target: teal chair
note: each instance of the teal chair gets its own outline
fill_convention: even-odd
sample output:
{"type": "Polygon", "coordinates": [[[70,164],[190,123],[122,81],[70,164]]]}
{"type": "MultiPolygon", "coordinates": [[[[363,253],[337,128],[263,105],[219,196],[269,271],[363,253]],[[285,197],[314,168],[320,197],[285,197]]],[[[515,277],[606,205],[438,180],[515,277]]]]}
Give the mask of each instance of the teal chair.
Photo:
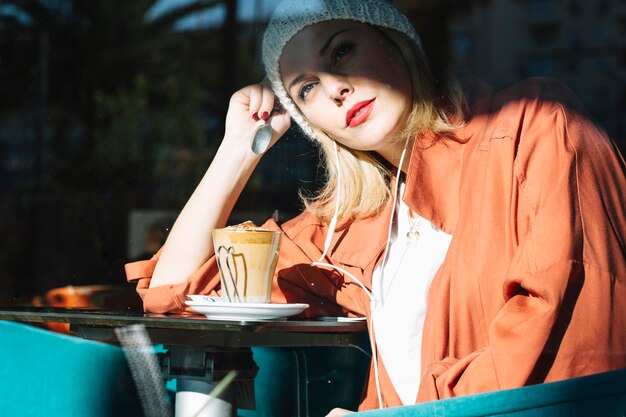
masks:
{"type": "Polygon", "coordinates": [[[397,407],[357,413],[358,417],[486,417],[619,417],[626,416],[626,369],[555,382],[536,385],[521,388],[459,397],[409,406],[397,407]]]}
{"type": "Polygon", "coordinates": [[[0,321],[0,376],[3,380],[0,384],[0,414],[4,417],[128,417],[138,417],[143,415],[138,395],[121,348],[111,345],[86,340],[19,323],[0,321]]]}

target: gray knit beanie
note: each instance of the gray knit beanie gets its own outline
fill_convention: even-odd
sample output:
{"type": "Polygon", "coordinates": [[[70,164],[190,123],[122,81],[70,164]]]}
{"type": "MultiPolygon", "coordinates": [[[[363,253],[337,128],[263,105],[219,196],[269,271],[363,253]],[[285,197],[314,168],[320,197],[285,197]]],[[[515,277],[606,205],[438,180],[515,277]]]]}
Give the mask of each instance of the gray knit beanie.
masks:
{"type": "Polygon", "coordinates": [[[293,119],[310,138],[315,139],[313,130],[286,91],[283,85],[279,69],[279,60],[285,46],[291,38],[304,28],[310,25],[332,20],[350,20],[390,29],[395,30],[409,37],[421,49],[420,38],[406,16],[385,0],[283,0],[277,7],[264,33],[262,52],[265,71],[277,98],[293,119]]]}

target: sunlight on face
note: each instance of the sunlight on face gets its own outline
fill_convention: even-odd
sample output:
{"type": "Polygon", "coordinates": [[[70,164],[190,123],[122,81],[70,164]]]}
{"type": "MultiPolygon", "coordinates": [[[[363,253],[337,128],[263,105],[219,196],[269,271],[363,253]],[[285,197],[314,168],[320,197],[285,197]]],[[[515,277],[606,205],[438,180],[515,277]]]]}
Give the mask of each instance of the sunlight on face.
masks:
{"type": "Polygon", "coordinates": [[[376,151],[384,156],[396,147],[395,135],[403,128],[411,109],[412,100],[410,76],[405,61],[389,39],[370,25],[347,21],[330,21],[306,27],[289,41],[284,49],[280,62],[282,80],[289,94],[310,122],[344,145],[355,149],[376,151]]]}

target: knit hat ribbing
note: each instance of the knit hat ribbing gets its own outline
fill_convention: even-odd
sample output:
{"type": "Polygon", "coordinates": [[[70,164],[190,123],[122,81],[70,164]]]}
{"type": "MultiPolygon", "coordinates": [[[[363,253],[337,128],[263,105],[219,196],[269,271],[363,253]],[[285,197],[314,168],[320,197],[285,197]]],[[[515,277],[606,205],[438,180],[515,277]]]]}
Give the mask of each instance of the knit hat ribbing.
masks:
{"type": "Polygon", "coordinates": [[[385,0],[284,0],[277,7],[264,33],[262,52],[265,70],[274,92],[282,105],[307,136],[316,139],[313,130],[286,91],[282,82],[279,67],[279,60],[285,46],[291,38],[304,28],[310,25],[332,20],[350,20],[394,30],[404,34],[414,41],[417,47],[421,48],[420,38],[406,16],[385,0]]]}

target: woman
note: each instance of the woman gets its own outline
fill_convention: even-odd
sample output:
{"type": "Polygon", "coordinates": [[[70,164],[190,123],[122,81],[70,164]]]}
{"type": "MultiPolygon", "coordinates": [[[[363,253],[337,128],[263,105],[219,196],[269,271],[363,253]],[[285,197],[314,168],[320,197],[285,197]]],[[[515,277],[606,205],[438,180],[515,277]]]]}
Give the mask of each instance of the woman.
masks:
{"type": "Polygon", "coordinates": [[[306,200],[306,212],[280,226],[270,220],[264,226],[285,232],[271,300],[275,302],[309,302],[305,315],[365,315],[368,319],[375,359],[360,409],[386,407],[569,378],[626,367],[625,260],[624,164],[611,141],[587,119],[577,102],[557,83],[546,80],[530,80],[498,93],[478,82],[464,86],[462,94],[453,84],[436,87],[414,30],[406,18],[384,0],[286,1],[280,4],[264,35],[264,63],[271,86],[251,85],[233,94],[227,116],[225,137],[211,166],[181,213],[162,250],[151,260],[126,266],[129,280],[136,281],[147,311],[185,311],[185,294],[211,294],[219,290],[219,278],[213,254],[211,229],[224,226],[236,200],[261,156],[249,151],[253,130],[267,118],[278,100],[286,112],[271,117],[274,144],[294,120],[323,151],[328,180],[318,195],[306,200]]]}

